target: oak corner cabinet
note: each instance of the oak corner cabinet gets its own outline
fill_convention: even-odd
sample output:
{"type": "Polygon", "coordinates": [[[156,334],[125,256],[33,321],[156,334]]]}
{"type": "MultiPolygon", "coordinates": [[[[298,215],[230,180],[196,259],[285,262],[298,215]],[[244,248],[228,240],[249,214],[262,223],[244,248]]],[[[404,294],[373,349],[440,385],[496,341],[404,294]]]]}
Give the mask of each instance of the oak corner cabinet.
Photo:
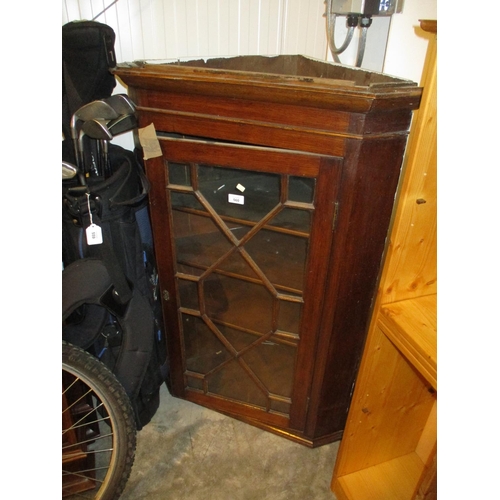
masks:
{"type": "Polygon", "coordinates": [[[271,57],[247,56],[154,64],[143,62],[119,65],[115,72],[136,104],[140,129],[154,124],[161,152],[144,163],[151,184],[150,208],[168,342],[170,366],[169,388],[172,394],[312,447],[339,440],[343,431],[365,339],[413,110],[418,109],[422,90],[414,82],[296,55],[271,57]]]}
{"type": "Polygon", "coordinates": [[[437,496],[437,236],[436,228],[437,186],[437,20],[423,20],[420,25],[430,40],[422,79],[423,93],[421,105],[415,117],[409,139],[403,175],[378,292],[346,425],[334,468],[331,487],[339,500],[435,500],[437,496]]]}

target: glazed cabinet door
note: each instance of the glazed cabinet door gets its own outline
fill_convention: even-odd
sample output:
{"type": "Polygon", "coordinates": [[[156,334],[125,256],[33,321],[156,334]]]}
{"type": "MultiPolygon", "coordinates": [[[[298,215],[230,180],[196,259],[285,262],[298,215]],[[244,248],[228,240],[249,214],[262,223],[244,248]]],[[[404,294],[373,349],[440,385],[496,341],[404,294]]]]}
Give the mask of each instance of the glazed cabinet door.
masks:
{"type": "Polygon", "coordinates": [[[152,182],[151,207],[166,322],[168,330],[171,371],[171,389],[173,394],[226,413],[287,429],[301,430],[305,423],[308,395],[315,359],[319,354],[315,351],[330,252],[333,240],[337,193],[342,161],[338,158],[289,151],[183,139],[160,138],[163,156],[146,162],[147,175],[152,182]]]}

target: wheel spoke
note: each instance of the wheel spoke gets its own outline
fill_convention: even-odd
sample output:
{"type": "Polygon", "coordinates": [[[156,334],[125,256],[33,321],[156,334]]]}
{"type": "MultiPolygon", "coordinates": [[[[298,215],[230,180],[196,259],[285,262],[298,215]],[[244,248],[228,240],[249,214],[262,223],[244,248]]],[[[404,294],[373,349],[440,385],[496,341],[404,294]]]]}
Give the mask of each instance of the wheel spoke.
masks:
{"type": "Polygon", "coordinates": [[[87,440],[83,440],[79,441],[76,443],[72,443],[68,445],[62,447],[62,450],[67,450],[76,446],[83,444],[90,443],[106,438],[113,437],[113,433],[109,433],[111,434],[102,435],[91,438],[87,440]]]}
{"type": "MultiPolygon", "coordinates": [[[[63,430],[63,435],[68,431],[74,429],[72,430],[77,429],[82,427],[86,427],[93,424],[97,424],[110,421],[110,417],[109,416],[87,422],[85,422],[82,424],[77,425],[77,423],[63,430]]],[[[86,416],[83,419],[87,416],[94,412],[96,410],[91,410],[93,411],[88,412],[86,416]]],[[[82,419],[79,421],[80,423],[82,419]]]]}
{"type": "Polygon", "coordinates": [[[63,431],[63,435],[70,430],[73,429],[78,426],[78,424],[87,418],[88,416],[89,415],[103,406],[103,405],[102,401],[96,408],[93,408],[83,416],[76,422],[71,426],[64,430],[63,431]]]}
{"type": "Polygon", "coordinates": [[[62,452],[62,496],[66,499],[84,498],[88,499],[109,498],[120,495],[128,479],[133,461],[136,443],[136,430],[135,419],[130,400],[123,387],[109,369],[99,360],[83,350],[63,342],[63,390],[62,433],[63,437],[62,452]]]}
{"type": "Polygon", "coordinates": [[[107,470],[110,468],[108,467],[101,467],[97,468],[98,467],[94,468],[82,470],[78,472],[68,471],[62,470],[63,477],[65,475],[72,475],[84,478],[89,478],[95,481],[103,483],[103,480],[99,480],[95,478],[91,478],[84,473],[87,473],[94,472],[102,470],[107,470]]]}

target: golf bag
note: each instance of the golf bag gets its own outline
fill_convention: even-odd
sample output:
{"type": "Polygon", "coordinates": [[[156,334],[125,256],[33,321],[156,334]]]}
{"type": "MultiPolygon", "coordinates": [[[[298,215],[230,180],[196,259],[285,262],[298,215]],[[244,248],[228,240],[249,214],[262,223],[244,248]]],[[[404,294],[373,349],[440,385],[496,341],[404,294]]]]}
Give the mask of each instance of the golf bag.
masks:
{"type": "Polygon", "coordinates": [[[104,98],[111,95],[116,85],[116,81],[109,69],[116,67],[116,57],[114,49],[115,37],[114,31],[110,26],[94,21],[73,21],[62,26],[62,120],[63,134],[66,139],[70,137],[69,128],[72,115],[82,106],[95,100],[104,98]]]}
{"type": "MultiPolygon", "coordinates": [[[[62,287],[63,339],[86,350],[98,358],[114,372],[129,396],[136,415],[137,428],[140,429],[149,422],[159,406],[159,389],[168,376],[165,330],[162,316],[148,207],[149,186],[138,151],[129,151],[117,145],[109,144],[107,153],[110,170],[108,177],[89,175],[68,180],[62,181],[62,256],[63,268],[62,287]],[[92,239],[96,232],[100,235],[97,240],[92,239]]],[[[64,89],[69,80],[64,78],[65,73],[63,68],[63,98],[73,114],[77,103],[70,98],[74,95],[96,97],[96,92],[85,87],[90,80],[72,75],[70,88],[78,81],[79,88],[64,89]]],[[[64,139],[62,151],[63,161],[75,163],[74,147],[71,139],[64,139]]],[[[105,89],[99,85],[99,100],[108,97],[114,87],[107,77],[99,80],[106,81],[105,89]]],[[[109,44],[106,37],[96,36],[89,38],[109,53],[109,44]]],[[[87,26],[88,30],[108,33],[111,28],[93,23],[87,26]]],[[[78,24],[78,32],[84,41],[82,53],[88,48],[88,39],[82,25],[78,24]]],[[[106,62],[95,68],[112,77],[106,62]]],[[[76,51],[78,44],[73,35],[71,48],[76,51]]],[[[100,149],[89,147],[93,157],[100,149]]],[[[63,105],[63,132],[65,120],[63,105]]],[[[94,53],[102,52],[95,47],[94,53]]]]}

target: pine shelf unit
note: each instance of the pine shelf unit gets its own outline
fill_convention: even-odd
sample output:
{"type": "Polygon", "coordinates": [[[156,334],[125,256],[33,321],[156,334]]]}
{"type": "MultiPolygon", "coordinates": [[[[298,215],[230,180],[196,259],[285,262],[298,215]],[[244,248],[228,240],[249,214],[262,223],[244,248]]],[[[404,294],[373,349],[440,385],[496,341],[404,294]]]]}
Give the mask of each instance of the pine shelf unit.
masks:
{"type": "Polygon", "coordinates": [[[436,179],[437,152],[436,139],[436,79],[437,21],[421,21],[420,26],[430,37],[422,84],[424,88],[421,106],[412,125],[406,159],[381,279],[345,430],[334,469],[331,487],[339,500],[432,500],[437,498],[437,348],[436,179]]]}

